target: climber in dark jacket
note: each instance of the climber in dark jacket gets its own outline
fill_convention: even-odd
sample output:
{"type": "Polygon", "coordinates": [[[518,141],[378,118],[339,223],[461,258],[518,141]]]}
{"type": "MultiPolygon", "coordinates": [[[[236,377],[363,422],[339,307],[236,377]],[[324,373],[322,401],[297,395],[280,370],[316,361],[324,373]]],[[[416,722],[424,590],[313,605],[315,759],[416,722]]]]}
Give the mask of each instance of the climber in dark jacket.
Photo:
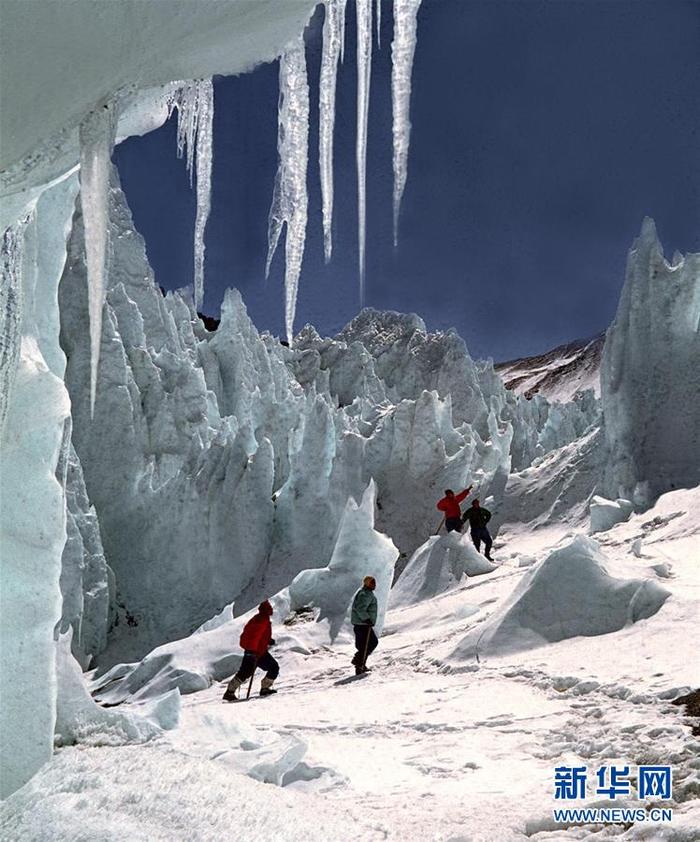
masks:
{"type": "Polygon", "coordinates": [[[479,499],[474,499],[472,506],[465,511],[463,518],[463,522],[469,521],[471,538],[477,550],[479,552],[482,539],[485,546],[485,556],[488,560],[492,560],[490,552],[492,544],[492,538],[486,526],[491,517],[490,511],[485,508],[481,507],[479,499]]]}
{"type": "Polygon", "coordinates": [[[257,615],[247,622],[240,637],[240,645],[244,652],[243,658],[238,671],[231,680],[223,697],[224,701],[237,701],[236,693],[240,686],[254,674],[257,667],[266,670],[266,676],[262,679],[260,695],[265,696],[276,693],[272,686],[279,673],[279,663],[268,653],[268,647],[274,643],[270,618],[274,612],[270,602],[266,600],[260,604],[257,615]]]}
{"type": "Polygon", "coordinates": [[[366,662],[367,658],[378,645],[378,639],[373,628],[377,621],[378,605],[374,591],[376,587],[376,579],[371,576],[364,576],[363,587],[356,593],[352,603],[351,616],[355,637],[356,652],[352,660],[357,675],[367,672],[366,662]]]}
{"type": "Polygon", "coordinates": [[[460,504],[467,496],[471,489],[471,485],[460,493],[455,495],[453,490],[449,489],[445,490],[445,496],[437,503],[437,507],[440,511],[444,512],[446,529],[447,532],[454,531],[462,532],[462,522],[460,504]]]}

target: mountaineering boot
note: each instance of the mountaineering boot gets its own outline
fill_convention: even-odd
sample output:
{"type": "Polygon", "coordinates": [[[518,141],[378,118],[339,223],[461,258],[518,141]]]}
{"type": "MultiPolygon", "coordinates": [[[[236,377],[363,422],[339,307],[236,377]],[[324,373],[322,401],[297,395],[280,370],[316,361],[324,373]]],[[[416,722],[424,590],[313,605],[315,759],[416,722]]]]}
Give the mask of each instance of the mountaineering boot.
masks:
{"type": "Polygon", "coordinates": [[[260,696],[266,696],[274,694],[277,692],[272,686],[274,682],[274,679],[270,679],[266,677],[262,679],[261,684],[260,696]]]}
{"type": "Polygon", "coordinates": [[[357,664],[355,666],[355,675],[361,675],[370,672],[369,668],[363,665],[362,666],[357,664]]]}
{"type": "Polygon", "coordinates": [[[234,676],[230,682],[224,694],[223,700],[229,702],[233,702],[238,701],[238,696],[237,698],[236,693],[242,684],[242,680],[234,676]]]}

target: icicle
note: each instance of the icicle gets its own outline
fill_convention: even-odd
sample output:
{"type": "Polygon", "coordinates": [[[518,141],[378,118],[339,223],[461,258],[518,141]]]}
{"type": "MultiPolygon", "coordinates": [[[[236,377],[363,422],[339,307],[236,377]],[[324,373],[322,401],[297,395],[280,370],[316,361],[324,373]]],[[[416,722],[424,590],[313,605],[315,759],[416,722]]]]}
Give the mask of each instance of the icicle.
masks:
{"type": "Polygon", "coordinates": [[[170,115],[176,107],[178,112],[177,139],[177,154],[179,158],[186,156],[186,167],[189,177],[191,187],[193,182],[193,169],[199,114],[198,106],[199,100],[198,81],[184,82],[176,91],[171,102],[170,115]]]}
{"type": "Polygon", "coordinates": [[[378,48],[381,48],[381,4],[382,0],[376,0],[376,24],[377,44],[378,48]]]}
{"type": "Polygon", "coordinates": [[[407,178],[408,155],[411,129],[410,118],[411,77],[417,37],[417,13],[422,0],[394,0],[394,39],[392,43],[392,91],[393,113],[393,166],[394,178],[393,201],[393,216],[394,246],[398,245],[398,223],[401,202],[407,178]]]}
{"type": "Polygon", "coordinates": [[[111,103],[99,106],[85,118],[80,127],[80,187],[84,226],[85,249],[87,266],[91,356],[90,391],[91,417],[94,410],[102,328],[102,313],[106,292],[105,280],[108,244],[108,216],[110,159],[114,140],[115,122],[111,103]]]}
{"type": "Polygon", "coordinates": [[[278,165],[268,223],[268,251],[265,274],[267,278],[283,227],[286,223],[285,252],[285,323],[287,340],[291,346],[299,279],[304,251],[308,203],[306,177],[307,169],[309,109],[309,96],[303,35],[295,45],[281,56],[279,77],[280,93],[278,116],[278,165]]]}
{"type": "Polygon", "coordinates": [[[346,0],[326,0],[319,94],[319,159],[323,215],[324,253],[326,262],[330,262],[332,251],[332,224],[334,191],[333,176],[333,143],[335,116],[336,84],[338,63],[344,32],[341,26],[344,22],[346,0]]]}
{"type": "Polygon", "coordinates": [[[0,265],[2,281],[0,285],[0,438],[3,431],[9,406],[20,354],[22,315],[22,269],[24,246],[24,233],[28,218],[6,229],[2,237],[0,248],[0,265]]]}
{"type": "Polygon", "coordinates": [[[194,292],[195,310],[202,310],[204,292],[204,233],[210,212],[213,139],[213,116],[214,104],[212,79],[207,79],[198,83],[198,122],[196,140],[196,192],[197,202],[194,241],[194,292]]]}
{"type": "Polygon", "coordinates": [[[368,113],[371,72],[372,28],[372,0],[357,0],[357,131],[356,154],[358,189],[358,240],[359,262],[360,302],[364,303],[365,263],[366,213],[366,169],[368,113]]]}
{"type": "Polygon", "coordinates": [[[339,5],[338,16],[338,28],[340,35],[340,62],[344,63],[345,41],[345,30],[346,8],[346,1],[339,5]]]}
{"type": "Polygon", "coordinates": [[[197,183],[196,187],[197,205],[194,240],[194,291],[195,309],[200,310],[203,304],[204,282],[204,233],[210,210],[212,158],[213,109],[213,84],[211,78],[182,83],[171,100],[170,113],[177,107],[178,113],[177,142],[177,157],[186,157],[186,166],[191,186],[196,161],[197,183]]]}

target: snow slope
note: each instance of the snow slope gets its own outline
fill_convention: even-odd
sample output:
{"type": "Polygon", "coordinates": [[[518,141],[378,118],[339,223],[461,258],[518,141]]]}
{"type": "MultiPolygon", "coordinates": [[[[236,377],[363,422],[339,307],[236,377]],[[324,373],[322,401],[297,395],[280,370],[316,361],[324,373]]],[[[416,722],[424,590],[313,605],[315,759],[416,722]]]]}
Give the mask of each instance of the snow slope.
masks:
{"type": "MultiPolygon", "coordinates": [[[[700,829],[698,742],[681,710],[668,702],[700,680],[697,660],[692,660],[689,633],[700,606],[700,584],[694,552],[698,544],[698,489],[664,495],[653,510],[614,527],[599,538],[600,550],[612,576],[658,583],[671,594],[655,614],[610,633],[591,637],[577,636],[468,664],[450,654],[465,635],[488,624],[533,575],[544,576],[547,556],[563,544],[557,535],[523,529],[506,546],[496,545],[501,564],[493,573],[466,578],[454,587],[413,604],[390,607],[379,649],[370,660],[374,672],[358,680],[350,676],[351,638],[345,632],[334,647],[318,644],[324,627],[307,614],[275,628],[281,671],[278,696],[232,705],[220,703],[225,681],[183,698],[180,727],[143,746],[62,748],[41,774],[3,804],[0,827],[6,837],[33,840],[74,840],[77,815],[86,838],[175,839],[215,840],[240,821],[249,839],[452,839],[489,840],[605,839],[694,840],[700,829]],[[633,823],[628,826],[556,826],[552,820],[554,767],[562,764],[588,766],[672,763],[674,778],[672,824],[633,823]],[[536,557],[535,568],[518,568],[518,556],[526,549],[536,557]],[[641,537],[639,555],[630,550],[641,537]]],[[[638,806],[634,787],[630,797],[615,803],[638,806]]],[[[585,804],[609,803],[591,793],[585,804]]],[[[235,651],[237,633],[232,627],[228,644],[235,651]]],[[[194,647],[201,634],[182,642],[194,647]]]]}
{"type": "Polygon", "coordinates": [[[537,394],[544,396],[550,400],[565,403],[573,399],[574,395],[589,389],[593,390],[596,397],[600,397],[600,367],[605,335],[602,334],[590,340],[579,340],[559,346],[543,354],[495,364],[496,371],[501,375],[507,388],[530,398],[537,394]]]}

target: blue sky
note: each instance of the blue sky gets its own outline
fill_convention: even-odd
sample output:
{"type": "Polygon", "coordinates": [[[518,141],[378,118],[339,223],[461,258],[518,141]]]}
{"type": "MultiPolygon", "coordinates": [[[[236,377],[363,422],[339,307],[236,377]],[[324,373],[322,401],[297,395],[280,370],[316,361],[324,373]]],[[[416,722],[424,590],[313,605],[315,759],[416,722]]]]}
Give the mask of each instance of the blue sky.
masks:
{"type": "MultiPolygon", "coordinates": [[[[391,232],[391,3],[383,4],[381,50],[375,44],[370,105],[366,306],[418,312],[432,330],[455,326],[475,356],[502,359],[539,352],[563,342],[602,331],[614,317],[628,250],[646,214],[654,217],[666,252],[700,250],[700,2],[686,0],[422,0],[413,80],[412,139],[398,250],[393,248],[391,232]]],[[[276,166],[277,63],[240,77],[216,79],[212,210],[206,235],[206,312],[217,315],[225,287],[238,286],[258,328],[283,333],[283,249],[278,250],[269,282],[264,280],[267,220],[276,166]]],[[[354,2],[349,0],[346,59],[339,76],[335,149],[336,206],[333,262],[324,265],[317,155],[317,88],[322,12],[316,14],[306,34],[311,96],[309,223],[296,326],[312,321],[322,333],[334,333],[358,311],[355,132],[354,2]]],[[[175,127],[172,121],[153,134],[123,142],[113,156],[159,283],[171,290],[191,283],[195,203],[182,162],[175,155],[175,127]]]]}

